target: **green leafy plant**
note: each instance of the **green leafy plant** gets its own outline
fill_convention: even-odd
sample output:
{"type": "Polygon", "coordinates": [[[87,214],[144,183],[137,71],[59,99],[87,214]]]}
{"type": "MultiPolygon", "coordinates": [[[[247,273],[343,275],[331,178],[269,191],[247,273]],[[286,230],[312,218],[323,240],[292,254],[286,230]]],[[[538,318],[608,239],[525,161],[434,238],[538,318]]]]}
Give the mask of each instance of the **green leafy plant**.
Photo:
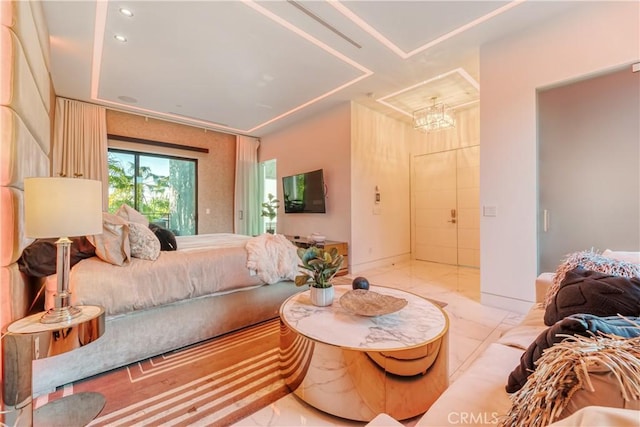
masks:
{"type": "Polygon", "coordinates": [[[321,288],[328,288],[332,286],[330,281],[335,275],[340,268],[343,262],[343,256],[339,254],[337,248],[333,248],[328,251],[318,247],[312,246],[308,248],[298,248],[297,253],[302,262],[299,267],[309,272],[296,276],[295,281],[296,286],[302,286],[309,283],[312,287],[321,288]]]}
{"type": "Polygon", "coordinates": [[[277,215],[277,209],[279,208],[280,202],[272,193],[268,193],[267,197],[269,201],[266,201],[261,204],[262,208],[261,216],[269,218],[270,223],[268,224],[267,229],[268,232],[273,232],[272,224],[274,219],[277,215]]]}

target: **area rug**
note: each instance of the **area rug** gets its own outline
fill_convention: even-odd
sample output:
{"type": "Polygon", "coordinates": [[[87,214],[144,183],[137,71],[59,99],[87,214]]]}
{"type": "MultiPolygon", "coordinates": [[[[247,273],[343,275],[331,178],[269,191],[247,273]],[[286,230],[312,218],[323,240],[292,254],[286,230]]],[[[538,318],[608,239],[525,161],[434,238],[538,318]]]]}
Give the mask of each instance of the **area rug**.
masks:
{"type": "Polygon", "coordinates": [[[280,326],[278,318],[246,329],[228,334],[196,345],[147,360],[75,383],[37,400],[35,407],[65,395],[87,391],[99,392],[106,397],[106,406],[90,426],[224,426],[232,424],[285,396],[289,391],[279,375],[279,346],[280,326]]]}

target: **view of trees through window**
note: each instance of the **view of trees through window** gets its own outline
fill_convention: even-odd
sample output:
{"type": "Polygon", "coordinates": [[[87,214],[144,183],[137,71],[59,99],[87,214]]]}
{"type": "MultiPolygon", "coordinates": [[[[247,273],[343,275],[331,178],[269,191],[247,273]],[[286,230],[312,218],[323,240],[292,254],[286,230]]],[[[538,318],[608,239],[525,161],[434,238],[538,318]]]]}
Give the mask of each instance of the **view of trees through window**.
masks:
{"type": "Polygon", "coordinates": [[[145,215],[151,222],[168,229],[177,235],[192,235],[197,233],[196,218],[196,203],[197,197],[196,190],[197,160],[149,154],[113,149],[109,149],[108,157],[109,177],[109,212],[116,212],[122,204],[127,204],[145,215]]]}
{"type": "MultiPolygon", "coordinates": [[[[268,202],[268,194],[272,194],[277,199],[278,192],[277,189],[277,167],[275,158],[259,164],[259,172],[262,197],[262,202],[268,202]]],[[[272,221],[267,217],[261,216],[261,233],[269,229],[275,229],[277,221],[277,217],[272,221]]]]}

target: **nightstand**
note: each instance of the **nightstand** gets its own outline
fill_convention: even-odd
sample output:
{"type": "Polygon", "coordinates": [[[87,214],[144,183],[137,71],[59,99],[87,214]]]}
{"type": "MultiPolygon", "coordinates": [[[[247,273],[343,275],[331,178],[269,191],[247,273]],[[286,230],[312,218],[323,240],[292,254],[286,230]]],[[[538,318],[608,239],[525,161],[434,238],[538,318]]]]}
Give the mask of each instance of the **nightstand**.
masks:
{"type": "Polygon", "coordinates": [[[93,342],[105,332],[105,317],[104,308],[99,306],[77,306],[83,313],[69,321],[50,324],[41,323],[40,319],[44,313],[38,313],[18,320],[10,324],[2,341],[3,359],[3,396],[5,413],[4,424],[14,426],[46,425],[51,426],[84,426],[99,414],[105,403],[104,397],[98,393],[77,393],[48,403],[34,411],[32,397],[32,361],[66,353],[93,342]]]}

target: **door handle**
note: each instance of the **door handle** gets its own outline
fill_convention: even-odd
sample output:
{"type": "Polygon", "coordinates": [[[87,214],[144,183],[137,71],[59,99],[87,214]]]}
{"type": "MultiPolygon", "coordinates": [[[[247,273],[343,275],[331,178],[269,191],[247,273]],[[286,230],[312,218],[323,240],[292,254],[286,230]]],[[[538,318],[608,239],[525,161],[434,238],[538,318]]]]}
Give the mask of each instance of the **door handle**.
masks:
{"type": "Polygon", "coordinates": [[[456,209],[451,209],[451,218],[454,219],[456,218],[456,209]]]}
{"type": "Polygon", "coordinates": [[[456,219],[455,218],[446,222],[453,223],[455,224],[456,223],[456,219]]]}

